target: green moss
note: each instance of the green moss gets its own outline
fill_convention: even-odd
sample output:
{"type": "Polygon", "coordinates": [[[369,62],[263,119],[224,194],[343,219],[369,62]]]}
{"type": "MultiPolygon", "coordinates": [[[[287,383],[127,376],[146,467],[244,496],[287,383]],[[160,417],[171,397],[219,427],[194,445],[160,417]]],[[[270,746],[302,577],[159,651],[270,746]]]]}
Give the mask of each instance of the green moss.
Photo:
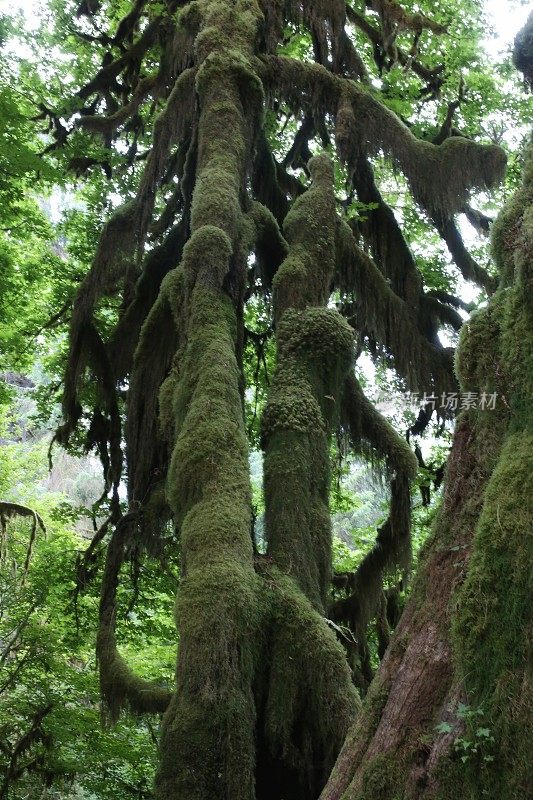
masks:
{"type": "Polygon", "coordinates": [[[292,573],[310,598],[317,604],[324,603],[328,594],[331,569],[331,533],[328,504],[329,449],[328,438],[340,411],[340,395],[344,379],[352,362],[353,334],[349,326],[335,311],[319,307],[298,311],[286,311],[278,327],[278,358],[276,371],[262,421],[262,439],[265,450],[265,521],[269,550],[279,566],[292,573]]]}
{"type": "Polygon", "coordinates": [[[521,254],[527,253],[527,260],[530,269],[531,261],[531,244],[533,240],[533,233],[531,219],[533,203],[533,147],[531,143],[526,151],[522,186],[515,194],[500,213],[492,226],[491,232],[493,256],[500,273],[502,286],[510,286],[516,278],[521,277],[515,272],[523,272],[519,267],[521,259],[521,254]]]}
{"type": "Polygon", "coordinates": [[[404,437],[400,436],[386,418],[377,411],[373,404],[365,395],[362,388],[354,374],[349,376],[344,386],[342,414],[344,423],[349,429],[351,444],[356,452],[361,452],[368,456],[376,467],[380,467],[380,462],[384,462],[386,471],[389,477],[396,472],[404,476],[408,483],[415,479],[418,469],[418,462],[409,444],[404,437]]]}
{"type": "Polygon", "coordinates": [[[315,157],[308,163],[313,180],[312,186],[293,205],[284,222],[284,230],[285,236],[290,245],[289,254],[277,272],[273,282],[274,310],[276,320],[280,320],[286,310],[291,308],[302,309],[309,305],[325,305],[329,296],[331,280],[334,268],[335,246],[335,198],[332,190],[333,180],[333,169],[329,158],[323,154],[315,157]]]}
{"type": "Polygon", "coordinates": [[[360,789],[350,796],[352,800],[404,800],[406,795],[404,791],[405,773],[394,753],[382,753],[371,760],[363,769],[360,789]]]}
{"type": "Polygon", "coordinates": [[[176,615],[181,640],[187,644],[187,650],[180,655],[176,700],[167,713],[163,725],[161,764],[156,786],[159,797],[203,800],[207,797],[232,797],[249,800],[253,798],[255,708],[251,685],[258,655],[258,629],[261,623],[257,599],[258,579],[246,564],[239,566],[231,554],[223,559],[219,543],[216,562],[199,568],[195,563],[183,578],[176,607],[176,615]]]}
{"type": "MultiPolygon", "coordinates": [[[[329,575],[331,555],[331,533],[329,519],[326,529],[313,530],[311,526],[313,496],[311,485],[314,475],[314,469],[323,465],[313,463],[310,436],[296,431],[274,433],[269,439],[264,464],[265,502],[266,509],[265,521],[270,553],[279,567],[294,577],[302,589],[319,609],[325,601],[328,585],[321,580],[321,576],[329,575]],[[324,539],[320,547],[316,548],[316,538],[320,533],[324,539]],[[324,563],[323,551],[328,554],[324,563]]],[[[321,433],[322,447],[326,449],[327,443],[325,435],[321,433]]]]}
{"type": "Polygon", "coordinates": [[[213,287],[220,287],[227,272],[228,262],[232,252],[232,243],[222,226],[214,224],[206,224],[196,230],[185,246],[183,253],[182,269],[189,293],[196,283],[213,287]]]}
{"type": "Polygon", "coordinates": [[[309,781],[308,790],[317,794],[329,773],[360,704],[352,682],[344,651],[332,630],[321,615],[314,609],[293,580],[272,567],[266,575],[265,589],[272,628],[269,646],[269,660],[268,685],[265,710],[265,729],[272,756],[288,766],[297,768],[303,785],[309,781]]]}
{"type": "Polygon", "coordinates": [[[259,202],[253,200],[249,213],[249,215],[254,225],[256,233],[256,239],[260,241],[266,241],[270,240],[270,248],[274,244],[278,252],[282,253],[286,256],[288,253],[288,247],[287,243],[282,235],[276,219],[270,210],[266,206],[259,202]]]}
{"type": "Polygon", "coordinates": [[[491,302],[487,307],[472,315],[471,319],[462,328],[459,345],[456,351],[455,360],[455,368],[463,391],[486,392],[498,391],[501,387],[497,382],[498,378],[498,372],[497,365],[502,359],[499,348],[502,308],[505,301],[503,292],[499,292],[492,296],[491,302]]]}
{"type": "MultiPolygon", "coordinates": [[[[530,729],[533,719],[533,693],[528,672],[531,655],[528,634],[531,624],[530,606],[533,587],[531,572],[533,516],[533,366],[531,290],[531,244],[533,240],[529,224],[532,202],[533,172],[530,146],[522,187],[503,212],[493,230],[493,249],[502,277],[501,286],[486,310],[475,316],[463,338],[458,360],[462,378],[499,392],[500,411],[478,411],[474,422],[477,461],[488,474],[473,539],[473,547],[465,581],[454,597],[453,640],[458,675],[462,677],[471,707],[482,710],[484,723],[494,739],[490,750],[470,758],[464,766],[451,760],[443,765],[442,798],[463,782],[468,798],[486,797],[501,800],[517,800],[526,794],[531,772],[524,732],[530,729]]],[[[476,737],[476,725],[471,725],[464,736],[476,737]]]]}
{"type": "Polygon", "coordinates": [[[184,258],[187,283],[193,286],[189,304],[187,345],[181,361],[179,378],[173,382],[173,407],[176,439],[168,475],[168,497],[181,530],[184,574],[176,606],[176,620],[180,635],[177,699],[168,711],[163,732],[161,765],[157,781],[158,797],[199,798],[210,796],[253,798],[254,733],[255,709],[251,690],[260,622],[256,577],[252,559],[250,496],[246,441],[239,390],[239,373],[235,356],[236,315],[230,299],[216,287],[227,263],[227,237],[218,229],[198,231],[211,243],[212,264],[204,247],[198,247],[199,234],[184,258]]]}
{"type": "Polygon", "coordinates": [[[353,361],[353,332],[344,319],[335,311],[326,308],[334,266],[336,222],[332,164],[326,155],[312,158],[309,165],[313,181],[310,189],[295,202],[285,221],[285,234],[289,244],[289,253],[276,274],[273,282],[274,314],[277,324],[277,358],[276,369],[262,421],[262,443],[265,450],[265,522],[269,554],[282,569],[292,575],[317,608],[321,608],[327,599],[331,569],[331,532],[328,507],[329,437],[339,415],[342,386],[353,361]]]}
{"type": "Polygon", "coordinates": [[[178,329],[182,326],[183,319],[184,285],[184,272],[181,265],[169,271],[162,280],[160,291],[160,297],[165,299],[169,303],[176,326],[178,329]]]}
{"type": "Polygon", "coordinates": [[[492,783],[500,787],[500,798],[518,798],[520,781],[524,780],[527,762],[521,737],[532,720],[533,697],[530,685],[522,680],[528,657],[528,644],[525,635],[531,620],[530,608],[533,586],[530,567],[533,550],[531,533],[533,517],[533,435],[521,431],[508,437],[487,488],[483,507],[474,539],[474,546],[465,583],[456,597],[457,610],[453,624],[455,650],[473,704],[482,706],[497,737],[498,754],[493,762],[483,765],[483,775],[475,777],[484,786],[492,783]]]}
{"type": "Polygon", "coordinates": [[[156,782],[156,796],[162,800],[204,800],[208,797],[254,800],[255,708],[252,687],[258,656],[263,611],[260,601],[260,582],[254,571],[251,530],[251,508],[247,446],[239,387],[241,378],[236,356],[237,310],[233,301],[222,289],[224,279],[234,264],[247,233],[241,206],[242,191],[251,147],[250,133],[259,103],[258,81],[247,65],[262,17],[256,2],[239,2],[235,6],[216,0],[200,0],[192,23],[203,22],[194,44],[199,66],[195,83],[200,105],[197,170],[191,213],[192,236],[184,249],[182,266],[186,293],[178,312],[185,325],[185,343],[161,394],[162,423],[175,442],[167,479],[167,496],[181,533],[183,575],[176,604],[176,621],[180,637],[176,696],[165,717],[162,733],[160,767],[156,782]],[[245,108],[243,95],[254,100],[245,108]]]}
{"type": "MultiPolygon", "coordinates": [[[[432,386],[435,394],[458,389],[452,378],[449,352],[437,350],[419,330],[419,322],[412,307],[395,292],[377,265],[359,245],[349,225],[342,220],[338,226],[336,251],[337,277],[340,290],[354,297],[358,329],[366,332],[378,341],[393,358],[395,368],[404,378],[409,389],[413,391],[426,391],[432,386]]],[[[390,248],[393,252],[396,244],[390,243],[390,248]]],[[[401,270],[403,275],[406,266],[402,263],[401,270]]],[[[419,292],[417,288],[416,294],[418,303],[419,292]]]]}
{"type": "MultiPolygon", "coordinates": [[[[473,787],[469,781],[465,780],[465,773],[470,771],[468,766],[461,762],[459,758],[448,757],[438,765],[435,775],[437,788],[431,800],[448,800],[453,797],[459,798],[462,800],[479,800],[479,794],[476,788],[473,787]]],[[[496,797],[493,798],[489,795],[487,800],[500,800],[496,797]]]]}
{"type": "MultiPolygon", "coordinates": [[[[506,383],[502,390],[502,394],[512,415],[512,429],[527,428],[533,430],[533,341],[532,337],[533,325],[533,304],[531,300],[533,289],[533,274],[531,259],[528,263],[529,278],[523,282],[518,282],[506,292],[506,301],[504,309],[503,328],[501,340],[501,355],[506,367],[505,371],[506,383]]],[[[530,240],[533,244],[533,235],[530,240]]]]}

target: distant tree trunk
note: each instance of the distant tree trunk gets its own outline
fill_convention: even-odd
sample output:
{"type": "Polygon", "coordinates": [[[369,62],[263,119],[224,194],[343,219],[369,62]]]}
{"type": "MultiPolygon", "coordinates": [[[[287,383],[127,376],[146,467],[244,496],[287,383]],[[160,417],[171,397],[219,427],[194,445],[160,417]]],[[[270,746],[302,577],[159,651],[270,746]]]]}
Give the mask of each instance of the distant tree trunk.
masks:
{"type": "Polygon", "coordinates": [[[411,598],[364,703],[362,711],[345,744],[321,800],[513,800],[522,800],[532,792],[531,731],[533,720],[531,617],[533,535],[533,147],[530,143],[525,164],[523,186],[503,211],[493,229],[493,251],[501,276],[500,286],[485,309],[475,314],[463,330],[457,356],[457,369],[463,391],[497,393],[495,409],[466,410],[459,418],[447,470],[444,500],[431,538],[427,544],[411,598]]]}

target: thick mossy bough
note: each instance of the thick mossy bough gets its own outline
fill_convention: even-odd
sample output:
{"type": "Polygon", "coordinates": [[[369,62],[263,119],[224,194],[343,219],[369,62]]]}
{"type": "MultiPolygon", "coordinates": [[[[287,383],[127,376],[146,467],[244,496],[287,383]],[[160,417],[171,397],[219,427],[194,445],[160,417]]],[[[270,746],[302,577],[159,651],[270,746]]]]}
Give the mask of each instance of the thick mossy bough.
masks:
{"type": "Polygon", "coordinates": [[[277,361],[262,424],[267,554],[284,576],[279,584],[273,579],[270,591],[273,615],[268,648],[271,666],[263,678],[265,732],[270,754],[260,766],[264,774],[275,774],[274,784],[258,789],[259,797],[283,797],[293,782],[293,797],[315,797],[324,783],[359,704],[344,652],[324,618],[331,580],[332,538],[329,510],[329,440],[339,416],[343,384],[353,364],[353,330],[337,311],[326,307],[334,269],[336,220],[332,163],[324,153],[310,160],[311,188],[296,202],[287,217],[283,232],[290,248],[274,279],[274,317],[276,321],[277,361]]]}
{"type": "Polygon", "coordinates": [[[289,245],[289,252],[274,278],[274,316],[277,321],[277,365],[262,422],[262,439],[265,452],[265,519],[268,553],[278,565],[291,574],[317,608],[324,608],[329,591],[331,563],[331,533],[328,503],[329,481],[329,437],[338,418],[343,385],[353,361],[353,330],[335,310],[326,308],[334,267],[336,220],[332,165],[326,155],[311,159],[309,166],[313,180],[311,188],[297,200],[286,219],[284,233],[289,245]]]}
{"type": "MultiPolygon", "coordinates": [[[[176,622],[180,636],[176,692],[164,718],[156,793],[161,800],[221,797],[250,800],[255,796],[255,707],[252,685],[258,657],[261,625],[260,583],[254,569],[252,541],[250,536],[251,510],[247,445],[240,392],[240,375],[236,357],[236,307],[222,286],[229,274],[244,220],[240,200],[254,115],[259,114],[258,82],[246,66],[261,18],[258,4],[241,2],[230,8],[225,2],[205,2],[197,4],[204,19],[195,44],[199,61],[196,89],[200,105],[197,172],[191,212],[192,236],[185,247],[182,262],[184,293],[182,308],[185,342],[179,357],[179,371],[165,391],[163,416],[173,420],[174,447],[167,477],[168,499],[181,532],[183,571],[176,607],[176,622]],[[250,101],[245,109],[241,90],[245,91],[250,101]]],[[[234,284],[242,284],[245,275],[232,274],[234,284]]]]}

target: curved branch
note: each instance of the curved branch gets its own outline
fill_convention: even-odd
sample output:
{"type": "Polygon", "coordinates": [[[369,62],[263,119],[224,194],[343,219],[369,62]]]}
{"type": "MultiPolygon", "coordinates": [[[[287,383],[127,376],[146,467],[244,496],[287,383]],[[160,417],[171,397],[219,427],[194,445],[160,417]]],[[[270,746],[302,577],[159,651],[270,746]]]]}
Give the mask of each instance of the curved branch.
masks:
{"type": "Polygon", "coordinates": [[[326,111],[336,117],[336,139],[341,157],[350,169],[354,167],[359,157],[377,155],[381,152],[405,174],[416,202],[431,213],[440,213],[447,217],[461,209],[465,204],[472,189],[491,189],[500,182],[504,174],[506,162],[505,152],[497,145],[481,145],[461,137],[449,137],[439,146],[417,138],[397,116],[368,91],[353,82],[335,75],[319,64],[307,63],[286,57],[264,56],[256,60],[256,68],[266,86],[276,88],[294,108],[311,108],[316,112],[326,111]]]}
{"type": "MultiPolygon", "coordinates": [[[[428,82],[423,94],[430,94],[434,97],[437,96],[444,81],[444,65],[440,65],[432,69],[427,68],[419,61],[415,59],[409,54],[405,53],[402,49],[397,47],[396,51],[399,63],[404,67],[409,67],[423,80],[428,82]]],[[[348,20],[359,28],[370,40],[374,47],[378,47],[382,45],[382,37],[380,33],[366,18],[366,17],[353,9],[347,4],[346,10],[348,20]]]]}
{"type": "Polygon", "coordinates": [[[465,246],[459,230],[454,220],[450,218],[445,218],[439,215],[434,216],[435,225],[440,235],[446,243],[454,261],[464,278],[475,283],[481,287],[490,295],[495,291],[498,285],[498,279],[491,275],[475,261],[465,246]]]}
{"type": "Polygon", "coordinates": [[[442,303],[446,304],[458,309],[459,308],[468,313],[471,313],[475,308],[475,304],[466,302],[452,294],[439,290],[429,290],[426,294],[427,297],[434,297],[442,303]]]}
{"type": "Polygon", "coordinates": [[[360,653],[366,644],[366,627],[379,611],[383,595],[383,581],[387,572],[400,568],[405,575],[409,568],[411,555],[410,526],[410,483],[417,473],[417,461],[408,444],[392,427],[365,396],[355,376],[351,375],[346,381],[342,407],[343,419],[348,428],[351,443],[355,450],[361,452],[361,438],[366,438],[377,453],[386,459],[391,478],[391,496],[389,517],[378,532],[375,544],[356,570],[347,580],[352,594],[335,602],[330,609],[329,616],[334,622],[347,622],[357,639],[360,653]]]}
{"type": "Polygon", "coordinates": [[[164,20],[163,16],[157,16],[149,23],[137,41],[123,54],[100,69],[96,76],[77,92],[77,96],[83,100],[88,99],[91,95],[104,92],[112,87],[118,75],[132,63],[139,63],[148,50],[156,43],[158,35],[164,20]]]}
{"type": "Polygon", "coordinates": [[[249,215],[255,227],[255,252],[258,271],[264,286],[270,289],[275,274],[288,254],[288,245],[282,233],[275,217],[269,209],[257,201],[254,201],[250,210],[249,215]]]}
{"type": "Polygon", "coordinates": [[[164,713],[172,698],[173,692],[166,688],[140,678],[134,674],[118,651],[116,644],[115,624],[116,614],[116,594],[120,568],[131,537],[136,515],[128,514],[119,521],[108,545],[101,592],[99,626],[97,635],[96,652],[99,664],[101,693],[107,704],[112,722],[117,720],[121,710],[126,703],[137,713],[164,713]]]}
{"type": "Polygon", "coordinates": [[[109,136],[136,113],[144,100],[152,93],[156,95],[160,87],[159,75],[151,75],[142,79],[138,84],[131,100],[114,113],[108,116],[94,115],[89,115],[81,116],[76,122],[76,126],[84,129],[92,133],[98,133],[104,136],[109,136]]]}
{"type": "Polygon", "coordinates": [[[18,517],[30,517],[32,520],[32,526],[24,563],[22,577],[23,583],[28,572],[38,526],[46,536],[46,528],[40,515],[33,509],[24,505],[6,501],[0,501],[0,559],[5,556],[5,552],[6,520],[18,517]]]}
{"type": "Polygon", "coordinates": [[[465,205],[462,210],[468,221],[475,229],[478,233],[484,236],[488,236],[490,232],[491,226],[494,221],[494,219],[484,214],[480,211],[474,208],[469,205],[465,205]]]}
{"type": "Polygon", "coordinates": [[[424,295],[422,303],[429,317],[436,316],[442,324],[449,324],[454,330],[459,331],[465,321],[458,312],[451,306],[441,302],[436,297],[429,295],[424,295]]]}

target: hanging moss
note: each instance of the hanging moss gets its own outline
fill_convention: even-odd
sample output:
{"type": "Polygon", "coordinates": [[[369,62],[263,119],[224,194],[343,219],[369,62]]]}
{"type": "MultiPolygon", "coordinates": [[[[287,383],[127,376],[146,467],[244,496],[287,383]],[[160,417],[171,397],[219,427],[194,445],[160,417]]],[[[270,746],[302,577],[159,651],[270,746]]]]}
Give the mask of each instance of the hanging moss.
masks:
{"type": "Polygon", "coordinates": [[[350,579],[350,588],[352,592],[349,597],[334,604],[330,611],[331,618],[338,622],[347,622],[359,642],[365,640],[367,625],[377,616],[382,598],[383,583],[386,576],[400,569],[404,582],[408,574],[411,558],[410,523],[410,494],[408,481],[403,477],[394,479],[391,483],[391,505],[389,517],[379,531],[374,545],[350,579]]]}
{"type": "Polygon", "coordinates": [[[294,108],[310,107],[316,112],[328,112],[336,116],[336,137],[340,156],[350,169],[355,168],[357,160],[362,155],[373,156],[382,153],[405,174],[414,198],[424,209],[449,216],[460,211],[472,189],[489,189],[501,182],[505,170],[506,158],[503,149],[493,145],[484,146],[462,137],[449,137],[440,146],[416,138],[397,116],[378,100],[371,91],[336,76],[319,64],[311,64],[283,57],[265,56],[257,66],[266,85],[275,85],[294,108]]]}
{"type": "MultiPolygon", "coordinates": [[[[122,541],[120,524],[110,544],[103,588],[98,645],[103,693],[115,714],[124,702],[139,711],[165,708],[169,694],[132,676],[117,650],[114,629],[117,573],[138,529],[154,530],[172,514],[181,538],[182,578],[175,611],[180,640],[176,692],[165,716],[156,793],[159,800],[254,800],[257,754],[261,769],[277,771],[276,800],[293,795],[300,800],[317,797],[358,705],[344,652],[324,617],[331,577],[331,533],[328,503],[330,435],[337,425],[353,357],[353,330],[328,304],[338,264],[344,267],[350,291],[356,290],[359,329],[379,341],[414,389],[450,389],[450,354],[431,346],[441,306],[422,301],[419,277],[403,250],[401,267],[368,260],[337,218],[331,161],[324,154],[310,160],[311,186],[307,189],[276,162],[265,139],[263,84],[294,109],[302,108],[319,131],[324,112],[336,121],[338,150],[347,165],[381,152],[404,172],[418,204],[445,217],[461,208],[472,186],[491,187],[503,169],[502,151],[455,137],[438,147],[419,140],[365,88],[345,76],[366,80],[366,70],[345,29],[346,4],[341,0],[198,0],[171,4],[134,38],[141,21],[142,1],[121,21],[115,42],[125,48],[78,95],[83,98],[102,96],[110,114],[104,120],[83,114],[85,127],[112,136],[152,94],[163,106],[153,125],[153,142],[135,201],[110,220],[75,306],[65,398],[65,442],[82,414],[77,392],[88,363],[101,387],[101,407],[93,418],[92,435],[109,463],[116,490],[120,476],[120,415],[115,395],[117,384],[129,380],[127,443],[131,530],[122,541]],[[248,254],[254,248],[262,286],[272,289],[278,358],[262,427],[265,464],[267,567],[253,556],[248,458],[242,406],[243,299],[248,288],[248,254]],[[107,349],[91,319],[99,298],[121,285],[126,309],[107,349]],[[272,56],[285,34],[287,24],[303,25],[311,36],[316,64],[272,56]],[[138,251],[149,233],[155,245],[179,213],[183,216],[162,245],[149,252],[131,304],[138,251]],[[154,57],[160,59],[158,74],[148,74],[154,57]],[[118,86],[124,107],[115,106],[118,86]],[[156,207],[164,210],[152,225],[156,207]]],[[[349,422],[353,444],[383,456],[392,485],[391,515],[357,580],[359,631],[374,610],[384,570],[407,563],[412,455],[361,396],[349,422]]],[[[385,758],[368,765],[364,790],[377,796],[393,789],[394,770],[385,758]]],[[[384,21],[417,30],[436,26],[388,1],[373,4],[384,21]]],[[[528,394],[520,385],[518,369],[505,377],[513,414],[526,413],[528,394]]],[[[501,325],[502,347],[517,363],[523,361],[524,347],[501,325]]],[[[460,358],[466,363],[477,358],[477,330],[460,358]]],[[[501,304],[509,318],[526,283],[501,304]]],[[[525,333],[530,318],[517,315],[517,326],[525,333]]],[[[256,788],[261,800],[272,800],[264,786],[256,788]]],[[[525,268],[514,262],[515,275],[525,268]]]]}
{"type": "Polygon", "coordinates": [[[132,370],[134,353],[138,344],[141,328],[153,305],[157,300],[162,280],[168,272],[176,268],[180,262],[184,245],[186,240],[187,219],[185,215],[170,231],[162,244],[147,253],[144,260],[143,269],[135,287],[135,292],[132,300],[121,316],[107,343],[107,349],[116,379],[121,382],[132,370]]]}
{"type": "Polygon", "coordinates": [[[164,280],[160,293],[141,329],[138,346],[135,354],[128,395],[128,410],[126,430],[128,469],[128,489],[130,502],[135,508],[139,508],[155,483],[160,482],[160,476],[165,474],[168,461],[167,449],[159,434],[158,421],[158,399],[160,388],[169,371],[171,362],[178,345],[179,337],[168,298],[172,296],[174,304],[179,304],[180,282],[171,272],[164,280]],[[154,342],[161,343],[154,353],[154,342]]]}
{"type": "Polygon", "coordinates": [[[451,353],[430,343],[418,327],[416,314],[411,307],[392,290],[387,280],[369,256],[359,247],[351,230],[345,222],[340,222],[337,239],[337,277],[341,290],[355,294],[356,312],[355,324],[359,330],[374,337],[392,354],[396,369],[405,379],[410,389],[414,391],[428,391],[429,386],[437,394],[457,389],[453,375],[451,353]]]}
{"type": "Polygon", "coordinates": [[[342,413],[342,421],[348,430],[352,445],[357,452],[364,452],[370,455],[373,460],[384,461],[388,476],[392,477],[396,474],[402,474],[409,482],[414,479],[418,470],[417,460],[407,441],[399,435],[385,417],[379,413],[370,400],[366,397],[360,384],[354,375],[350,375],[346,381],[343,394],[342,413]]]}

